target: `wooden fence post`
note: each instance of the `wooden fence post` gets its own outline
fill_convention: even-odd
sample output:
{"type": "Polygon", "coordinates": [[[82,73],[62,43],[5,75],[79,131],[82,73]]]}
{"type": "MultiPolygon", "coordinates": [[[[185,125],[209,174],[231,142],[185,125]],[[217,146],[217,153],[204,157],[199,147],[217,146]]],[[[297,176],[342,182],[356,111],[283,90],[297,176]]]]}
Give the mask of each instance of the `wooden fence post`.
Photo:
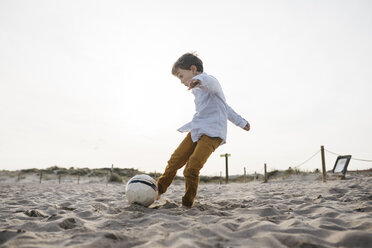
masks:
{"type": "Polygon", "coordinates": [[[244,167],[244,183],[248,182],[247,181],[246,172],[246,167],[244,167]]]}
{"type": "Polygon", "coordinates": [[[264,167],[264,183],[268,182],[267,181],[267,167],[265,162],[264,167]]]}
{"type": "Polygon", "coordinates": [[[321,153],[322,169],[322,174],[323,182],[326,182],[326,172],[325,157],[324,150],[324,146],[321,146],[321,153]]]}
{"type": "Polygon", "coordinates": [[[226,171],[226,183],[227,185],[229,180],[228,177],[228,157],[232,155],[227,153],[225,154],[221,154],[220,157],[225,157],[226,171]]]}
{"type": "Polygon", "coordinates": [[[254,181],[256,181],[256,176],[257,178],[256,174],[256,170],[254,173],[254,181]]]}

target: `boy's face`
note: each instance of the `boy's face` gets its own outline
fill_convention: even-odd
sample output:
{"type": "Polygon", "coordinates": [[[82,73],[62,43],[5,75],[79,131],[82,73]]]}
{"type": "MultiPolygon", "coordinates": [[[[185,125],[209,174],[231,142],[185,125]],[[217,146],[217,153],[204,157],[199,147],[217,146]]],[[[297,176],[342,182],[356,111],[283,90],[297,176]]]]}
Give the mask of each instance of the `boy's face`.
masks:
{"type": "Polygon", "coordinates": [[[191,80],[194,76],[198,75],[197,71],[195,66],[191,66],[190,69],[191,70],[187,70],[178,68],[177,71],[176,75],[177,77],[181,82],[183,84],[188,87],[189,87],[189,80],[191,80]]]}

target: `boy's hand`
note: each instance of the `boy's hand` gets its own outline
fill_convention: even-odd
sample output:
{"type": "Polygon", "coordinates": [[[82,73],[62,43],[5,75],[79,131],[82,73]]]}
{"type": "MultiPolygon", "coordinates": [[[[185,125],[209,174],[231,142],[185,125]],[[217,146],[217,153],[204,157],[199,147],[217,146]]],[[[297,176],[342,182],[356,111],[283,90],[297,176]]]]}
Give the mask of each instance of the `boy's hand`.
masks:
{"type": "Polygon", "coordinates": [[[189,86],[188,90],[190,90],[196,86],[202,83],[201,82],[199,79],[191,79],[189,82],[189,86]]]}
{"type": "Polygon", "coordinates": [[[251,130],[250,129],[250,124],[248,122],[247,124],[243,129],[247,131],[251,130]]]}

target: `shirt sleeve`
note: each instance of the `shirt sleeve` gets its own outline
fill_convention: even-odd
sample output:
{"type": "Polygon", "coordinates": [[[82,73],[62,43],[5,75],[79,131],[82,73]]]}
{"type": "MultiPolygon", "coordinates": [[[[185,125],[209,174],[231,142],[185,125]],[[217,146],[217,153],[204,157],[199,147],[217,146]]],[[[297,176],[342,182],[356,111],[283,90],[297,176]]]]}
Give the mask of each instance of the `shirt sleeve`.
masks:
{"type": "Polygon", "coordinates": [[[226,104],[227,110],[228,120],[235,124],[236,125],[242,128],[244,128],[248,123],[248,121],[247,121],[234,111],[230,106],[226,104]]]}
{"type": "Polygon", "coordinates": [[[196,86],[198,88],[207,90],[213,93],[216,93],[220,91],[220,86],[217,80],[213,77],[209,75],[201,74],[194,77],[193,78],[193,79],[197,79],[201,81],[201,84],[196,86]]]}

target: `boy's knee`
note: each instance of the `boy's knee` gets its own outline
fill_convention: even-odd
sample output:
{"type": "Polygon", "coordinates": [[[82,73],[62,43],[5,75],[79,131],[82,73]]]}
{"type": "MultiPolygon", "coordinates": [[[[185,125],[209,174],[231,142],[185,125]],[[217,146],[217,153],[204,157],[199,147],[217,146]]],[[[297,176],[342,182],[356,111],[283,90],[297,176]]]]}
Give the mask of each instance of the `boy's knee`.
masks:
{"type": "Polygon", "coordinates": [[[183,172],[183,175],[188,178],[192,178],[196,179],[200,176],[199,175],[200,170],[199,169],[191,168],[185,168],[183,172]]]}
{"type": "Polygon", "coordinates": [[[184,171],[184,172],[193,174],[198,173],[203,166],[205,162],[206,161],[202,161],[202,159],[200,157],[196,156],[191,156],[188,161],[188,163],[184,171]]]}

